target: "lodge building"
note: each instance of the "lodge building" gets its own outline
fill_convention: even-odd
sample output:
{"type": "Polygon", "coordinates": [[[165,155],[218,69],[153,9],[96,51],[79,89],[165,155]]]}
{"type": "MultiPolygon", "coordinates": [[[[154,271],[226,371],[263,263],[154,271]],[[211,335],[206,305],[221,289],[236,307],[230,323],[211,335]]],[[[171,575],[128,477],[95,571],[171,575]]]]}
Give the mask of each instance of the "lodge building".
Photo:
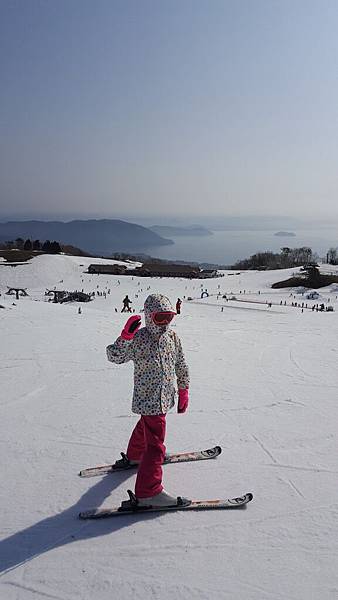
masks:
{"type": "Polygon", "coordinates": [[[88,273],[95,274],[100,274],[125,275],[143,277],[173,277],[193,279],[202,278],[208,278],[217,277],[218,273],[216,269],[200,269],[200,267],[192,265],[169,264],[163,263],[144,263],[143,265],[134,269],[129,269],[125,266],[116,264],[91,264],[88,268],[88,273]]]}

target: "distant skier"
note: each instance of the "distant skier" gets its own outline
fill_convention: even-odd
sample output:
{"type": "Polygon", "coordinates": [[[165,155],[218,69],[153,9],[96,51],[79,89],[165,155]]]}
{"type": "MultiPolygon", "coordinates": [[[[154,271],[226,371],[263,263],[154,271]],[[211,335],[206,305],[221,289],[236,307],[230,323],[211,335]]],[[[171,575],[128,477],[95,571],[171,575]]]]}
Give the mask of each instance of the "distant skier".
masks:
{"type": "Polygon", "coordinates": [[[121,311],[122,312],[132,312],[131,306],[130,306],[132,302],[131,301],[128,296],[127,294],[123,300],[123,307],[121,311]]]}
{"type": "Polygon", "coordinates": [[[169,325],[175,315],[173,308],[168,298],[160,294],[150,294],[144,303],[145,327],[141,328],[141,315],[131,316],[126,323],[120,337],[111,345],[107,346],[107,356],[109,361],[119,364],[132,360],[134,364],[134,387],[132,411],[141,416],[132,433],[126,453],[115,464],[116,468],[134,464],[139,464],[135,488],[135,495],[139,505],[165,506],[176,505],[179,500],[162,489],[162,464],[165,458],[166,413],[174,406],[176,391],[175,381],[177,378],[178,394],[178,413],[184,413],[188,407],[189,395],[189,373],[179,337],[173,330],[169,329],[169,325]]]}
{"type": "Polygon", "coordinates": [[[180,298],[178,298],[176,304],[176,313],[179,314],[181,313],[181,306],[182,302],[180,298]]]}

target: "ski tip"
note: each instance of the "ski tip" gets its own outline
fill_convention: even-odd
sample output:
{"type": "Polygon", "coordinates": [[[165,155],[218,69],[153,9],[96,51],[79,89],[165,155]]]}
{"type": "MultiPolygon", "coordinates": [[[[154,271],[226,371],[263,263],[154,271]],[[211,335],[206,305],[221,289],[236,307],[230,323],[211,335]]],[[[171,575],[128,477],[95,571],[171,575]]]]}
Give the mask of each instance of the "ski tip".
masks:
{"type": "Polygon", "coordinates": [[[92,469],[83,469],[85,470],[81,470],[78,472],[78,476],[81,477],[88,477],[90,474],[90,470],[92,469]]]}
{"type": "Polygon", "coordinates": [[[220,446],[215,446],[215,450],[217,451],[218,455],[222,453],[222,447],[220,446]]]}
{"type": "Polygon", "coordinates": [[[253,500],[253,493],[250,492],[236,498],[230,499],[229,500],[230,503],[233,503],[233,508],[241,508],[245,509],[247,506],[247,504],[253,500]]]}

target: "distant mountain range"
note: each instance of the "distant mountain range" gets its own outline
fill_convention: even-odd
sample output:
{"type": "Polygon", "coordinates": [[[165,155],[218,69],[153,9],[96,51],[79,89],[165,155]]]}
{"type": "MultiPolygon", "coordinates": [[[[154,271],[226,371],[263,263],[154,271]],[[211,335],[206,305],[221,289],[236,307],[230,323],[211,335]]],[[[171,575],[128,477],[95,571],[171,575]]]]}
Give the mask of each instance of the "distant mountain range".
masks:
{"type": "Polygon", "coordinates": [[[197,225],[186,227],[155,225],[150,227],[151,230],[161,236],[163,235],[167,235],[175,237],[178,236],[203,236],[214,235],[211,231],[202,226],[197,225]]]}
{"type": "MultiPolygon", "coordinates": [[[[294,217],[266,215],[231,216],[221,215],[208,215],[200,216],[195,214],[188,216],[176,217],[171,215],[153,216],[139,216],[129,217],[122,215],[117,215],[122,219],[131,220],[135,223],[139,223],[156,231],[159,226],[172,227],[177,230],[177,236],[180,230],[190,230],[196,227],[212,232],[219,231],[291,231],[299,229],[318,228],[318,219],[314,221],[294,217]]],[[[322,225],[325,225],[327,221],[322,220],[322,225]]]]}
{"type": "Polygon", "coordinates": [[[162,237],[155,232],[143,226],[119,220],[74,220],[69,222],[53,221],[13,221],[5,223],[0,223],[0,241],[14,240],[19,237],[34,240],[55,240],[63,244],[71,244],[94,254],[103,254],[108,255],[119,251],[123,252],[140,251],[158,246],[173,244],[173,241],[162,237]]]}

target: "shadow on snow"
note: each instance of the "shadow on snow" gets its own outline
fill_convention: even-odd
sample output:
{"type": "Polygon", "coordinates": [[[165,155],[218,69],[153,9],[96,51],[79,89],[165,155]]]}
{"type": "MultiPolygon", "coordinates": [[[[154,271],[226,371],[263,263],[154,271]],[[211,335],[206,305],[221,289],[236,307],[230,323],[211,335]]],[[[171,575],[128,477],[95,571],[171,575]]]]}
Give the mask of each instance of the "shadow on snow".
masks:
{"type": "Polygon", "coordinates": [[[134,525],[136,521],[158,518],[158,514],[149,514],[121,516],[114,518],[95,521],[77,521],[79,512],[93,507],[100,506],[110,493],[131,476],[129,472],[121,472],[113,476],[107,475],[85,493],[76,504],[53,516],[48,517],[33,525],[8,537],[0,542],[0,576],[44,553],[56,548],[76,541],[93,538],[104,535],[108,535],[126,527],[134,525]]]}

